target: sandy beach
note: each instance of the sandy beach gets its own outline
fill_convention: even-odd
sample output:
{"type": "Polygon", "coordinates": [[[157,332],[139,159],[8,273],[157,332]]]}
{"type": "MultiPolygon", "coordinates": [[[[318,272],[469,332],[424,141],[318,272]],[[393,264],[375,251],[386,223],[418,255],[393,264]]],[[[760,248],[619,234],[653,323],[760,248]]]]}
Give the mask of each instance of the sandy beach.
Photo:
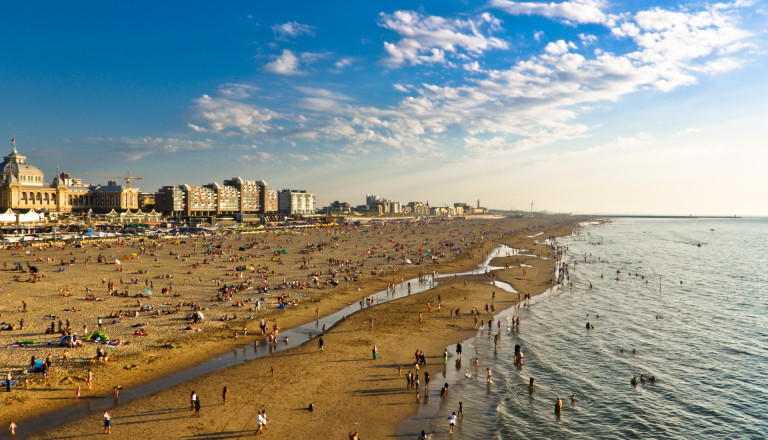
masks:
{"type": "MultiPolygon", "coordinates": [[[[116,385],[126,389],[186,368],[242,344],[267,343],[259,330],[259,319],[286,328],[311,321],[419,273],[467,271],[498,242],[529,249],[532,256],[497,257],[492,264],[510,267],[496,272],[496,278],[510,283],[520,292],[537,294],[549,287],[554,261],[535,257],[552,251],[535,241],[568,234],[581,218],[552,216],[529,219],[442,220],[424,224],[335,227],[318,230],[150,240],[122,244],[100,243],[3,250],[1,320],[17,329],[0,332],[0,358],[4,376],[9,370],[17,384],[10,393],[3,392],[0,423],[16,422],[23,436],[26,420],[76,403],[76,388],[81,387],[80,405],[93,396],[110,395],[116,385]],[[98,319],[111,343],[86,342],[79,348],[60,347],[59,321],[81,337],[98,329],[98,319]],[[51,355],[51,367],[47,378],[41,373],[22,374],[33,358],[44,361],[51,355]],[[90,362],[102,346],[109,361],[90,362]],[[16,269],[16,264],[38,268],[37,276],[16,269]],[[198,310],[206,317],[195,324],[191,319],[198,310]],[[92,390],[86,384],[89,368],[93,374],[92,390]],[[35,343],[19,346],[14,343],[27,340],[35,343]],[[69,352],[69,366],[64,361],[64,351],[69,352]]],[[[325,333],[322,353],[314,340],[297,348],[206,375],[166,390],[110,408],[114,426],[112,436],[134,436],[138,427],[149,438],[236,438],[252,436],[256,429],[256,411],[266,410],[270,421],[265,434],[279,438],[344,438],[354,430],[367,439],[393,435],[398,421],[415,412],[416,391],[406,389],[405,373],[413,363],[414,350],[424,350],[435,378],[443,364],[443,348],[475,334],[469,310],[493,301],[498,311],[512,306],[518,295],[503,293],[489,285],[486,274],[445,281],[432,291],[362,310],[325,333]],[[201,397],[201,417],[192,417],[188,399],[192,389],[201,397]],[[228,386],[227,404],[222,403],[222,386],[228,386]],[[371,358],[374,344],[378,351],[376,361],[371,358]],[[459,307],[462,316],[450,316],[459,307]]],[[[40,439],[100,435],[103,410],[94,409],[93,415],[37,435],[40,439]]],[[[439,394],[439,383],[431,391],[439,394]]]]}

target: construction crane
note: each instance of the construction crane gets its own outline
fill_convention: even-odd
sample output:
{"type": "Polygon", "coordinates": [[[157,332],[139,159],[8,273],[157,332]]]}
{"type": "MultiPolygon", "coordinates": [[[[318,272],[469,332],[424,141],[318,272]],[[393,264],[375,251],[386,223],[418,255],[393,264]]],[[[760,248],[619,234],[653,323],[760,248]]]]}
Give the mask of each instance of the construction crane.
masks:
{"type": "Polygon", "coordinates": [[[131,180],[143,180],[143,177],[137,176],[131,176],[129,169],[125,175],[120,175],[98,174],[85,174],[85,176],[94,177],[104,177],[109,178],[124,179],[126,183],[126,187],[129,188],[131,187],[131,180]]]}

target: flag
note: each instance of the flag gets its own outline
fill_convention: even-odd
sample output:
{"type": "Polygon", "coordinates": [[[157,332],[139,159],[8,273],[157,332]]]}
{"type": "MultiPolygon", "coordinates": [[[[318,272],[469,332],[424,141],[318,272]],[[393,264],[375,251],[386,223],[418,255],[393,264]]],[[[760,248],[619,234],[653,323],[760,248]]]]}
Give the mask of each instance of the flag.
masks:
{"type": "Polygon", "coordinates": [[[15,136],[13,136],[12,139],[12,146],[15,146],[15,136]]]}

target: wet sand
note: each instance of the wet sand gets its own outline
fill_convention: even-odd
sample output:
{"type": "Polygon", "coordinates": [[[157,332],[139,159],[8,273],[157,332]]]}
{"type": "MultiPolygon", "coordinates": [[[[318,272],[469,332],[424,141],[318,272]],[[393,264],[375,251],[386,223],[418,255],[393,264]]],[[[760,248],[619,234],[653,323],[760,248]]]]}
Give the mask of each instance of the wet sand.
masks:
{"type": "MultiPolygon", "coordinates": [[[[101,277],[126,280],[146,275],[130,273],[146,269],[154,285],[152,298],[140,299],[159,308],[164,302],[194,301],[206,309],[200,332],[185,331],[187,309],[156,317],[124,318],[122,323],[106,323],[106,333],[130,341],[130,345],[106,350],[115,362],[90,364],[83,360],[95,355],[95,345],[71,350],[73,366],[65,367],[56,362],[64,348],[46,346],[3,348],[3,365],[13,367],[14,376],[34,352],[39,360],[52,353],[55,359],[49,379],[33,374],[29,390],[18,389],[4,395],[0,418],[6,424],[14,419],[24,433],[23,419],[74,403],[76,386],[82,387],[85,406],[89,396],[110,394],[114,385],[129,387],[178,370],[251,340],[261,317],[284,328],[313,320],[385,287],[388,281],[415,276],[420,269],[403,261],[418,259],[419,249],[446,248],[439,264],[420,265],[422,271],[447,273],[467,269],[489,249],[493,240],[531,248],[534,254],[547,254],[547,249],[528,238],[533,225],[549,225],[544,236],[568,234],[577,219],[568,216],[530,219],[458,220],[424,226],[378,227],[369,231],[340,229],[324,231],[324,249],[307,254],[298,253],[310,243],[320,243],[319,231],[290,235],[245,236],[222,241],[207,239],[224,254],[211,263],[190,267],[212,256],[202,255],[203,239],[188,238],[157,248],[144,243],[147,254],[132,248],[139,258],[123,261],[124,272],[116,272],[116,264],[82,263],[86,255],[122,254],[127,248],[72,248],[38,251],[26,258],[79,258],[66,272],[51,272],[58,262],[34,262],[45,276],[40,283],[4,283],[9,297],[1,317],[8,322],[25,317],[25,331],[0,332],[3,346],[27,333],[38,340],[57,339],[40,332],[50,321],[41,316],[50,313],[93,329],[97,316],[137,308],[136,297],[101,296],[104,301],[86,301],[75,291],[88,287],[98,296],[101,277]],[[240,261],[228,261],[230,256],[249,254],[244,266],[269,265],[271,295],[256,294],[251,290],[233,295],[233,301],[210,301],[219,287],[212,281],[217,278],[229,284],[257,276],[247,269],[242,280],[233,278],[240,261]],[[337,274],[338,287],[275,290],[283,281],[308,280],[308,272],[319,271],[325,281],[328,269],[340,269],[328,259],[368,260],[361,279],[348,285],[337,274]],[[279,293],[291,293],[302,301],[286,310],[276,310],[272,302],[279,293]],[[130,336],[136,323],[147,324],[148,336],[130,336]],[[94,390],[88,390],[84,382],[89,366],[95,372],[94,390]],[[171,281],[180,298],[158,293],[171,281]],[[21,299],[27,301],[27,311],[7,310],[21,299]],[[251,298],[264,297],[261,311],[252,310],[251,298]],[[225,322],[216,319],[225,314],[237,314],[239,319],[225,322]],[[255,238],[260,248],[238,251],[255,238]],[[58,287],[70,287],[71,297],[60,297],[58,287]],[[235,340],[232,333],[246,326],[249,332],[235,340]],[[372,269],[387,270],[386,275],[371,275],[372,269]],[[81,312],[62,312],[73,304],[81,312]],[[311,258],[306,270],[299,258],[311,258]],[[169,279],[152,278],[163,273],[174,276],[169,279]],[[169,254],[190,255],[185,261],[169,254]],[[238,300],[245,302],[243,308],[231,305],[238,300]],[[281,258],[283,265],[270,261],[273,257],[281,258]],[[286,249],[286,254],[273,254],[278,249],[286,249]],[[175,348],[161,347],[166,340],[175,348]],[[242,319],[253,313],[255,320],[242,319]],[[526,232],[510,235],[525,228],[526,232]]],[[[433,291],[364,310],[336,326],[324,336],[325,350],[320,354],[315,340],[298,348],[207,375],[153,395],[112,408],[113,436],[135,435],[137,426],[150,438],[237,438],[253,435],[257,410],[266,409],[271,422],[266,434],[283,438],[341,438],[356,429],[364,439],[392,435],[397,422],[415,411],[415,392],[406,390],[404,375],[416,349],[421,349],[441,362],[443,347],[474,334],[469,309],[474,306],[481,310],[490,299],[490,289],[480,274],[466,284],[449,280],[433,291]],[[188,395],[194,388],[202,398],[201,418],[191,418],[188,395]],[[230,389],[226,408],[221,402],[221,387],[230,389]],[[462,318],[450,317],[449,309],[462,308],[462,318]],[[380,353],[374,362],[370,351],[375,343],[380,353]],[[442,297],[441,310],[437,312],[437,295],[442,297]],[[398,376],[396,366],[403,364],[403,376],[398,376]],[[370,319],[374,319],[374,331],[370,331],[370,319]],[[315,412],[305,410],[313,402],[315,412]],[[424,323],[417,321],[421,311],[424,323]]],[[[538,293],[548,288],[554,261],[527,257],[507,257],[502,265],[523,262],[534,267],[511,267],[496,274],[522,292],[538,293]]],[[[93,416],[72,422],[39,436],[46,439],[100,434],[101,410],[95,409],[93,416]]],[[[497,311],[506,308],[516,296],[496,291],[497,311]]],[[[23,258],[3,251],[4,262],[23,258]]],[[[144,285],[128,284],[129,292],[139,291],[144,285]]],[[[432,387],[439,399],[439,383],[432,387]]]]}

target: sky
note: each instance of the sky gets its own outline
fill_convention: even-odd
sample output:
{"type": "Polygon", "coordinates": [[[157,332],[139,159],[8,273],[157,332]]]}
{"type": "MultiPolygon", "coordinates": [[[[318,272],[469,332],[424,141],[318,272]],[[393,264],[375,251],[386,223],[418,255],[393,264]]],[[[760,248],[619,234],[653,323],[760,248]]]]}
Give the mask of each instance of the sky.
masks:
{"type": "MultiPolygon", "coordinates": [[[[768,6],[764,1],[697,2],[629,0],[511,1],[285,1],[163,2],[3,2],[0,7],[0,138],[6,137],[8,154],[15,135],[17,149],[51,181],[57,168],[78,178],[87,173],[130,174],[145,177],[133,185],[152,193],[163,185],[219,183],[234,176],[265,181],[274,189],[305,189],[316,194],[319,207],[338,199],[358,206],[368,193],[400,202],[421,201],[436,206],[461,202],[505,209],[599,214],[768,215],[768,83],[766,45],[768,6]]],[[[87,182],[106,183],[106,179],[84,177],[87,182]]]]}

